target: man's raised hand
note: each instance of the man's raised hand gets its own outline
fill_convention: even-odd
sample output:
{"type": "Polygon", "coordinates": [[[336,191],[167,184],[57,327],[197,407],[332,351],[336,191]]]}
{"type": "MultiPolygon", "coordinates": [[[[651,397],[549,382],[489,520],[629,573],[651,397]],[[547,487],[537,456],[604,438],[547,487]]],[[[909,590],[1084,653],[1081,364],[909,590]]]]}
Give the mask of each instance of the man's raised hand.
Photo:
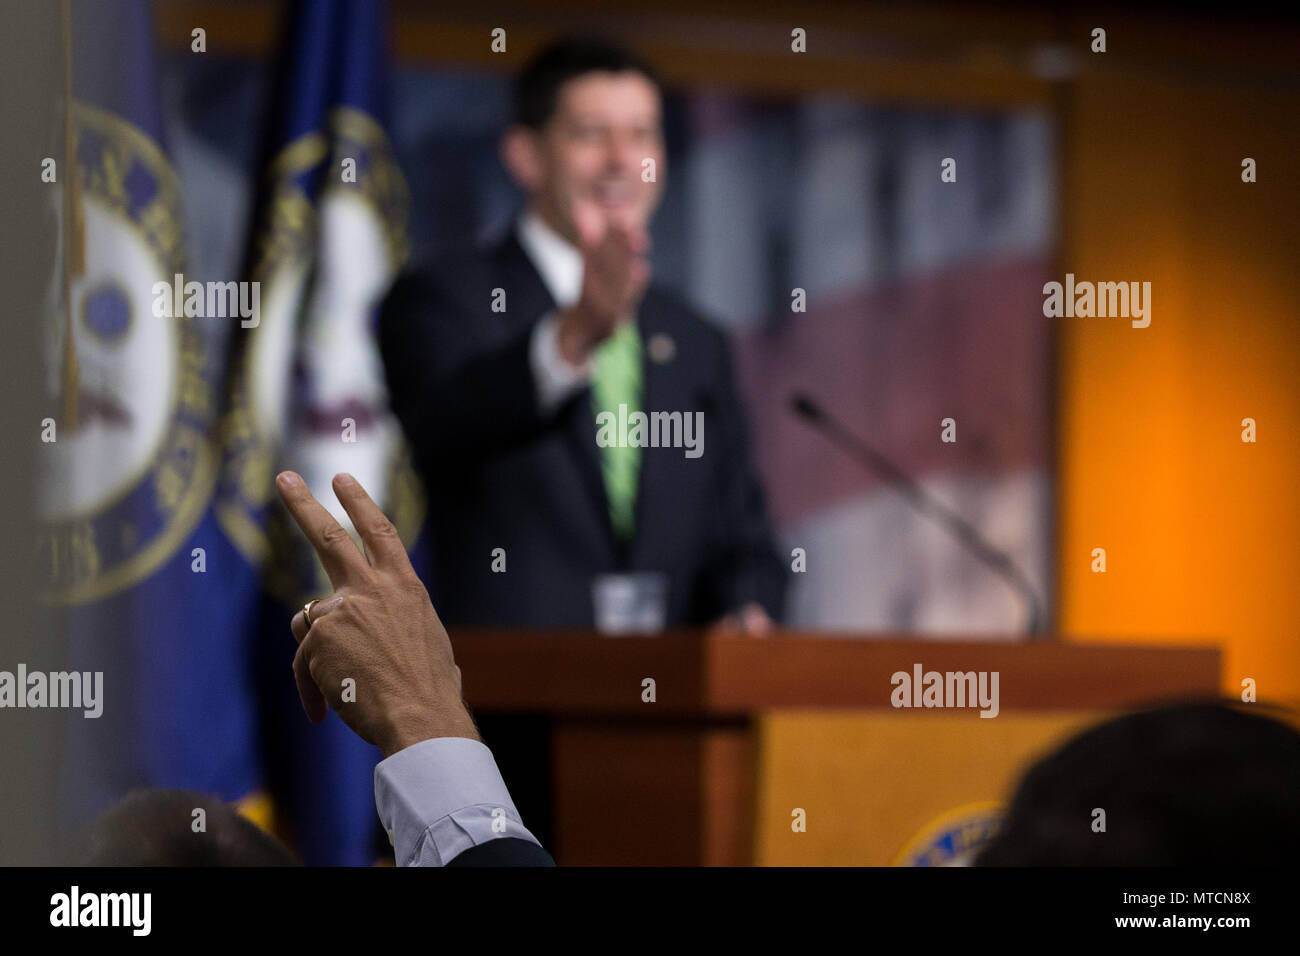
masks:
{"type": "Polygon", "coordinates": [[[461,677],[446,633],[392,525],[358,482],[346,473],[335,476],[333,490],[360,535],[365,552],[358,549],[347,532],[313,496],[299,475],[288,471],[277,476],[276,487],[286,507],[319,556],[335,592],[311,605],[310,622],[303,610],[294,615],[290,627],[299,645],[294,661],[295,678],[305,712],[312,722],[322,722],[331,706],[354,732],[389,755],[423,739],[446,736],[479,738],[461,698],[461,677]],[[355,699],[343,700],[344,681],[354,680],[355,699]]]}
{"type": "Polygon", "coordinates": [[[558,331],[558,346],[565,359],[575,365],[583,364],[597,345],[613,332],[618,323],[633,316],[649,283],[651,269],[649,257],[650,239],[645,228],[627,218],[615,215],[603,216],[595,211],[584,208],[575,211],[575,226],[583,259],[583,283],[579,301],[560,315],[558,331]]]}

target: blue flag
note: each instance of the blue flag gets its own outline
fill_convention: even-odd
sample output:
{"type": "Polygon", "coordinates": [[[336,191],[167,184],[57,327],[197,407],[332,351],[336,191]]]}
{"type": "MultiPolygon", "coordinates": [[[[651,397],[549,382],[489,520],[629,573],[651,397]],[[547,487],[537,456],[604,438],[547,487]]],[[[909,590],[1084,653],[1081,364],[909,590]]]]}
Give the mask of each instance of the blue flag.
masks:
{"type": "Polygon", "coordinates": [[[173,309],[185,267],[180,185],[166,155],[150,3],[145,0],[76,0],[65,23],[65,50],[72,78],[65,147],[57,159],[61,262],[50,291],[44,358],[47,404],[38,499],[43,525],[36,556],[49,577],[43,598],[67,610],[68,669],[103,677],[99,716],[70,712],[64,744],[63,811],[68,824],[82,823],[134,788],[160,786],[199,789],[232,801],[254,794],[261,783],[256,690],[250,672],[257,581],[220,529],[213,505],[219,466],[216,427],[223,356],[210,320],[173,309]]]}
{"type": "Polygon", "coordinates": [[[264,623],[259,649],[264,678],[266,765],[278,821],[308,864],[355,865],[374,863],[386,849],[373,802],[373,770],[379,751],[356,738],[333,713],[323,726],[311,726],[300,709],[290,668],[296,648],[289,631],[290,616],[310,598],[328,596],[332,588],[298,528],[292,526],[274,494],[273,477],[282,468],[299,471],[318,500],[351,532],[351,523],[331,492],[331,478],[342,470],[353,474],[387,512],[408,545],[423,522],[422,501],[398,423],[388,410],[382,367],[373,333],[379,302],[407,253],[408,191],[385,130],[387,16],[383,3],[316,0],[294,4],[288,14],[249,265],[249,276],[260,289],[260,321],[242,335],[235,369],[232,407],[226,421],[226,458],[218,496],[222,524],[250,565],[262,571],[264,623]]]}

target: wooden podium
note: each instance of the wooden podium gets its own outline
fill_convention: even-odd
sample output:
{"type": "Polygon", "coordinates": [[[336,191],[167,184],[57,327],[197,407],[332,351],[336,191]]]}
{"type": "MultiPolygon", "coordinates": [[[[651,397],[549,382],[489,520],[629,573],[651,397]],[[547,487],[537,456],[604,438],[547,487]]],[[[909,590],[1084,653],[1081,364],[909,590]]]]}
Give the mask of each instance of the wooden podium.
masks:
{"type": "MultiPolygon", "coordinates": [[[[566,865],[748,865],[755,862],[755,807],[759,762],[755,730],[764,715],[787,710],[918,714],[891,706],[892,674],[922,665],[926,671],[998,671],[1000,715],[1031,711],[1107,712],[1170,698],[1218,695],[1220,656],[1216,647],[1162,648],[1040,642],[1011,644],[782,633],[770,638],[720,637],[687,630],[646,637],[608,637],[586,632],[530,630],[468,631],[452,635],[457,662],[462,667],[466,700],[475,713],[528,713],[550,717],[554,856],[566,865]],[[645,701],[648,679],[653,680],[654,702],[645,701]]],[[[987,725],[974,709],[959,716],[987,725]]]]}

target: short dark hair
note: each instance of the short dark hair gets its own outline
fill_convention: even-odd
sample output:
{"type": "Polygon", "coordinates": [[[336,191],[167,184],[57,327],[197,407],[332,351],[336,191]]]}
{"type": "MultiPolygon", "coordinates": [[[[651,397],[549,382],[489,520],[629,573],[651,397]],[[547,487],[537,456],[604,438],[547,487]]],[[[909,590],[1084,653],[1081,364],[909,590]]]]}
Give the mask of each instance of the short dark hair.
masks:
{"type": "Polygon", "coordinates": [[[515,122],[537,130],[542,129],[555,114],[561,89],[569,81],[592,72],[639,72],[658,87],[658,79],[646,62],[622,46],[596,37],[572,36],[553,41],[537,52],[518,75],[515,81],[513,93],[515,122]]]}
{"type": "Polygon", "coordinates": [[[219,798],[192,791],[171,789],[135,790],[81,831],[62,855],[67,866],[179,866],[202,867],[247,866],[293,866],[299,863],[286,847],[219,798]],[[204,809],[205,831],[193,832],[194,809],[204,809]]]}
{"type": "Polygon", "coordinates": [[[1033,765],[1020,782],[998,834],[974,862],[980,866],[1052,866],[1294,865],[1300,854],[1300,818],[1295,807],[1300,790],[1300,734],[1291,726],[1257,712],[1267,705],[1207,702],[1172,705],[1121,716],[1085,731],[1033,765]],[[1105,832],[1093,832],[1094,809],[1105,810],[1105,832]]]}

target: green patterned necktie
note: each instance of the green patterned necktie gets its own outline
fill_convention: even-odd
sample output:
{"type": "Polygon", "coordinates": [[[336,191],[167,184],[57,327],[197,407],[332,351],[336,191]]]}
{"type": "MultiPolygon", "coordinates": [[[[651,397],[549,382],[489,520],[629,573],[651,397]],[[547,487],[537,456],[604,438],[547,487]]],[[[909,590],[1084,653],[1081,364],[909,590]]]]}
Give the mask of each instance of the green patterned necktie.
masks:
{"type": "MultiPolygon", "coordinates": [[[[636,322],[626,322],[598,346],[593,352],[591,398],[594,413],[611,412],[616,423],[627,418],[619,415],[619,405],[626,406],[627,414],[640,409],[643,382],[642,341],[636,322]]],[[[641,453],[640,447],[623,445],[617,441],[601,448],[603,477],[610,511],[611,522],[616,535],[623,540],[631,538],[635,524],[635,509],[641,453]]]]}

